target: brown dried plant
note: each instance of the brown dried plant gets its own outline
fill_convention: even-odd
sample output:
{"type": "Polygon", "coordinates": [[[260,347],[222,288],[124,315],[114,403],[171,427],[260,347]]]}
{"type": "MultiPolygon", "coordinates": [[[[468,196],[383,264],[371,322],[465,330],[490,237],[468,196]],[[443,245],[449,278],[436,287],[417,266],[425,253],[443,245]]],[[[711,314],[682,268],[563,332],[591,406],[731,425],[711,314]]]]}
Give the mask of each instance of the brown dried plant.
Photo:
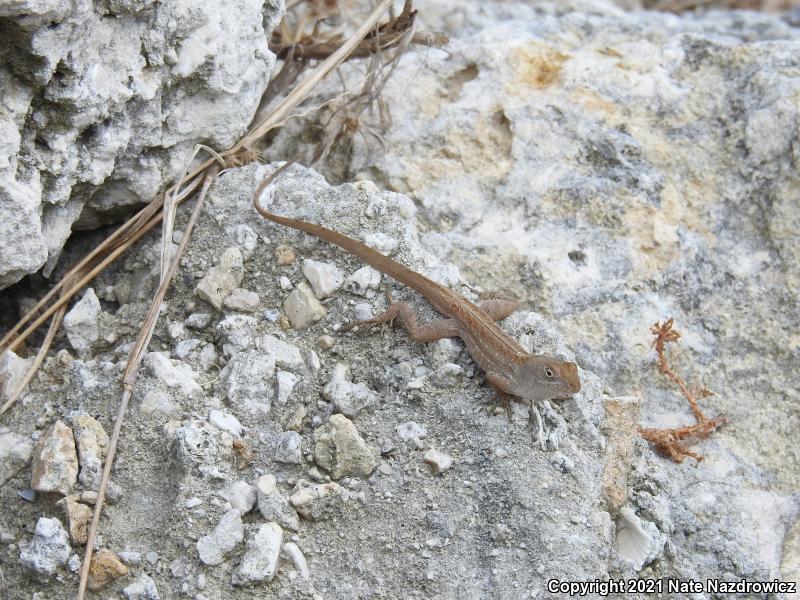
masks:
{"type": "Polygon", "coordinates": [[[235,468],[241,470],[253,463],[253,452],[249,445],[243,440],[239,438],[234,438],[232,446],[233,444],[234,455],[233,460],[235,468]]]}
{"type": "Polygon", "coordinates": [[[692,391],[681,377],[670,367],[665,354],[665,348],[668,343],[677,343],[681,334],[673,328],[674,319],[670,318],[663,323],[657,322],[651,327],[651,332],[655,337],[653,345],[657,354],[659,371],[676,384],[689,404],[696,422],[692,425],[676,428],[639,428],[640,435],[655,446],[657,451],[678,463],[682,463],[685,457],[692,457],[699,463],[704,457],[688,449],[687,443],[692,440],[698,440],[706,438],[720,426],[726,423],[727,419],[721,415],[709,419],[700,408],[697,400],[714,394],[704,386],[692,391]]]}

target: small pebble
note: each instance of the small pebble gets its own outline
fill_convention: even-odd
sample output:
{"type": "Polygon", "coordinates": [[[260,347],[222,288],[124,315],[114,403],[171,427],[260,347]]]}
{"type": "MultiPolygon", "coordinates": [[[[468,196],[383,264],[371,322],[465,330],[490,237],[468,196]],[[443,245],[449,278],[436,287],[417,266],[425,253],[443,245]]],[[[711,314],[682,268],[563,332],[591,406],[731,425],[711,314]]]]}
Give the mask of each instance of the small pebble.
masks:
{"type": "Polygon", "coordinates": [[[424,455],[423,460],[431,466],[434,474],[438,475],[449,469],[453,463],[453,459],[449,456],[435,449],[430,449],[424,455]]]}
{"type": "Polygon", "coordinates": [[[318,344],[321,349],[325,350],[329,349],[335,345],[336,341],[332,336],[328,335],[321,335],[318,341],[318,344]]]}

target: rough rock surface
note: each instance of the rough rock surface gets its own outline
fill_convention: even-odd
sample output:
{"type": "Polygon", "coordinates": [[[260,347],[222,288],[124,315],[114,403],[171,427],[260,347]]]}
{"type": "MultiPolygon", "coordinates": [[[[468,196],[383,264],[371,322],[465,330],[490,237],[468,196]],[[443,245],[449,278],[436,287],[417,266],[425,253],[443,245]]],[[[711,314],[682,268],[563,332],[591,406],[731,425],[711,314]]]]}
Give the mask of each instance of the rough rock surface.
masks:
{"type": "Polygon", "coordinates": [[[128,574],[129,570],[110,549],[103,548],[93,555],[90,567],[88,585],[89,589],[93,591],[98,591],[104,589],[113,581],[128,574]]]}
{"type": "MultiPolygon", "coordinates": [[[[158,559],[132,566],[135,578],[153,577],[163,598],[252,598],[253,590],[229,585],[244,553],[241,541],[216,566],[202,564],[193,544],[214,530],[228,508],[217,492],[240,480],[259,483],[259,509],[244,518],[248,532],[277,519],[285,497],[301,517],[289,538],[308,560],[309,579],[294,575],[290,560],[279,560],[273,580],[258,585],[268,597],[358,597],[481,598],[548,597],[547,582],[621,578],[797,578],[798,538],[794,432],[798,429],[797,362],[797,120],[784,98],[796,98],[798,33],[793,17],[720,12],[707,15],[629,14],[603,2],[449,4],[420,1],[421,16],[453,36],[449,54],[433,50],[406,55],[385,90],[395,125],[369,153],[357,137],[351,154],[334,156],[330,176],[349,171],[377,183],[331,186],[316,173],[294,165],[261,198],[277,213],[313,220],[387,249],[392,257],[477,301],[477,287],[524,299],[524,307],[501,326],[530,350],[578,360],[583,390],[573,398],[539,405],[543,438],[532,437],[528,408],[513,402],[510,421],[461,344],[413,344],[401,328],[380,328],[365,336],[336,331],[361,303],[377,314],[386,307],[381,293],[366,279],[325,299],[325,314],[296,330],[280,314],[287,297],[304,282],[303,259],[334,265],[350,278],[364,263],[335,248],[255,217],[251,205],[254,188],[276,164],[227,170],[214,185],[153,337],[152,350],[169,355],[182,340],[173,326],[200,312],[211,315],[186,327],[217,354],[212,363],[191,364],[202,392],[187,396],[169,387],[176,414],[138,410],[148,391],[168,389],[148,368],[141,371],[113,477],[127,490],[122,502],[105,507],[104,544],[158,559]],[[732,423],[693,447],[705,460],[674,465],[636,436],[636,425],[675,426],[692,422],[686,403],[655,369],[649,326],[672,315],[684,337],[669,353],[676,370],[717,393],[700,401],[710,415],[725,413],[732,423]],[[366,445],[380,451],[370,475],[347,475],[335,482],[313,461],[314,433],[341,418],[323,391],[340,363],[377,396],[370,409],[354,413],[353,424],[366,445]],[[240,351],[274,356],[258,394],[277,396],[279,368],[293,372],[299,380],[289,397],[257,412],[228,397],[221,373],[240,351]],[[232,245],[243,251],[242,289],[258,291],[260,309],[249,315],[212,311],[194,292],[198,282],[232,245]],[[274,451],[284,430],[301,435],[302,464],[278,463],[274,451]],[[224,410],[246,427],[237,440],[202,419],[224,410]],[[431,447],[454,460],[449,469],[436,476],[424,458],[431,447]],[[425,433],[401,438],[396,427],[415,422],[425,433]],[[247,250],[241,227],[251,228],[259,242],[247,250]],[[317,343],[323,334],[337,342],[323,351],[317,343]]],[[[118,375],[143,310],[134,299],[118,310],[119,345],[67,363],[49,358],[29,393],[38,402],[22,403],[5,417],[12,432],[36,439],[56,417],[113,415],[119,395],[118,375]]],[[[19,541],[46,510],[48,498],[26,503],[17,496],[29,473],[24,468],[0,488],[1,505],[15,508],[4,527],[19,541]]],[[[9,543],[1,545],[3,572],[10,588],[70,598],[73,582],[54,579],[34,590],[9,543]]],[[[302,137],[291,123],[272,145],[278,157],[295,156],[302,137]]],[[[398,299],[411,301],[427,321],[434,313],[417,295],[383,278],[398,299]]],[[[145,246],[131,250],[131,260],[153,267],[145,246]]],[[[115,284],[128,272],[110,272],[96,289],[115,284]]],[[[111,584],[110,596],[129,582],[111,584]]]]}
{"type": "Polygon", "coordinates": [[[359,434],[354,424],[342,414],[331,415],[328,423],[317,429],[314,433],[314,456],[316,463],[329,472],[332,478],[338,480],[345,476],[367,477],[377,465],[375,450],[366,443],[359,434]]]}
{"type": "Polygon", "coordinates": [[[106,456],[109,438],[102,426],[97,420],[88,415],[79,415],[73,418],[73,432],[77,446],[77,450],[80,466],[79,482],[88,489],[98,490],[103,468],[103,462],[106,456]]]}
{"type": "Polygon", "coordinates": [[[57,492],[63,495],[67,494],[75,483],[78,475],[78,461],[72,429],[58,419],[38,441],[34,449],[31,482],[31,487],[35,490],[41,492],[57,492]]]}
{"type": "Polygon", "coordinates": [[[39,2],[25,1],[5,3],[0,10],[0,86],[3,90],[0,106],[0,289],[43,267],[50,273],[73,226],[88,227],[117,216],[129,206],[148,201],[179,174],[194,144],[202,142],[221,150],[228,147],[244,132],[257,107],[276,59],[267,49],[268,37],[281,15],[283,3],[276,0],[239,0],[224,5],[193,0],[165,3],[142,0],[39,2]]]}
{"type": "Polygon", "coordinates": [[[0,486],[29,463],[35,445],[31,439],[8,430],[4,428],[0,428],[0,486]]]}
{"type": "Polygon", "coordinates": [[[41,517],[37,522],[32,540],[27,544],[21,547],[19,558],[20,562],[23,566],[39,576],[49,577],[54,575],[59,567],[64,565],[67,561],[71,551],[66,532],[58,519],[41,517]]]}

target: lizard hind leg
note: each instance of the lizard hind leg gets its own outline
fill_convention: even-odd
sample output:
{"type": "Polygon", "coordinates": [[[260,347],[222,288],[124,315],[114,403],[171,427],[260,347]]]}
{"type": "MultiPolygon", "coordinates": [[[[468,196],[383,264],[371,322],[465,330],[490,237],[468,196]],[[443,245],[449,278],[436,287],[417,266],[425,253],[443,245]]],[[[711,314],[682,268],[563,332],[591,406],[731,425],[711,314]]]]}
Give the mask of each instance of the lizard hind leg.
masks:
{"type": "Polygon", "coordinates": [[[491,318],[495,321],[499,321],[509,316],[518,308],[519,304],[517,301],[503,298],[493,298],[489,299],[485,299],[478,304],[478,307],[491,318]]]}
{"type": "Polygon", "coordinates": [[[349,331],[356,327],[363,328],[363,331],[367,331],[377,325],[387,322],[393,325],[394,321],[400,313],[400,305],[404,303],[395,303],[392,297],[390,289],[387,287],[385,291],[388,307],[386,311],[370,319],[351,321],[341,326],[340,331],[349,331]]]}
{"type": "Polygon", "coordinates": [[[431,342],[442,338],[459,336],[459,322],[455,319],[441,319],[425,325],[418,325],[416,316],[411,305],[406,302],[394,302],[388,287],[386,293],[387,301],[389,306],[387,310],[371,319],[349,322],[342,327],[340,331],[348,331],[357,326],[368,328],[386,322],[392,322],[399,316],[405,328],[413,340],[419,342],[431,342]]]}

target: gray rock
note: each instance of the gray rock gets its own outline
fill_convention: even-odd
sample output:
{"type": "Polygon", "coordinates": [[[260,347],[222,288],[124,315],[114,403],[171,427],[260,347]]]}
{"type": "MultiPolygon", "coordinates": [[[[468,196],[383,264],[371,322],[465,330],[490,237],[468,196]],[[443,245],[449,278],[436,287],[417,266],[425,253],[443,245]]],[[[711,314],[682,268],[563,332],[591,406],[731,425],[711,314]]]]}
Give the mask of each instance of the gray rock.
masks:
{"type": "Polygon", "coordinates": [[[347,490],[335,482],[315,484],[301,479],[290,497],[290,502],[297,512],[305,519],[312,521],[323,521],[341,515],[349,499],[347,490]]]}
{"type": "Polygon", "coordinates": [[[279,434],[274,457],[277,462],[292,464],[298,464],[302,463],[301,446],[302,439],[299,433],[292,431],[286,431],[279,434]]]}
{"type": "Polygon", "coordinates": [[[254,317],[247,315],[231,315],[221,321],[216,328],[223,342],[223,350],[226,355],[230,356],[236,352],[251,348],[255,343],[255,330],[257,325],[257,321],[254,317]]]}
{"type": "Polygon", "coordinates": [[[258,526],[257,530],[247,538],[245,553],[239,566],[232,576],[231,584],[241,586],[253,584],[266,580],[271,581],[275,574],[283,537],[283,532],[280,526],[275,523],[266,523],[258,526]]]}
{"type": "Polygon", "coordinates": [[[289,500],[278,490],[275,475],[267,474],[261,476],[258,480],[257,488],[258,492],[258,507],[259,511],[266,521],[276,521],[283,528],[293,531],[298,531],[300,527],[299,519],[296,512],[289,503],[289,500]]]}
{"type": "Polygon", "coordinates": [[[226,555],[230,554],[244,538],[244,528],[239,510],[233,509],[225,514],[211,533],[199,539],[196,545],[199,557],[204,564],[212,566],[221,564],[225,559],[226,555]]]}
{"type": "Polygon", "coordinates": [[[241,438],[244,431],[244,426],[240,423],[236,417],[224,411],[216,409],[212,409],[209,414],[209,423],[220,430],[225,431],[235,438],[241,438]]]}
{"type": "Polygon", "coordinates": [[[667,538],[652,522],[641,520],[629,506],[621,508],[617,524],[617,555],[620,560],[628,562],[634,571],[640,571],[644,565],[648,564],[659,557],[663,551],[667,538]]]}
{"type": "Polygon", "coordinates": [[[78,459],[72,429],[58,419],[49,429],[36,444],[33,455],[31,486],[36,492],[57,492],[63,495],[67,495],[77,479],[78,473],[78,459]]]}
{"type": "Polygon", "coordinates": [[[159,413],[166,415],[175,416],[180,413],[180,406],[165,392],[161,390],[151,390],[146,393],[140,406],[141,411],[148,414],[159,413]]]}
{"type": "Polygon", "coordinates": [[[280,19],[280,7],[258,1],[240,0],[227,8],[191,0],[168,4],[123,0],[112,2],[7,2],[0,11],[17,42],[0,50],[0,76],[5,91],[0,132],[0,289],[43,267],[48,277],[71,231],[106,223],[130,207],[147,202],[177,178],[194,144],[202,141],[218,149],[228,148],[248,128],[276,60],[266,47],[271,31],[280,19]]]}
{"type": "Polygon", "coordinates": [[[98,491],[103,468],[103,462],[106,455],[109,442],[109,437],[99,422],[89,415],[79,415],[72,418],[74,436],[77,444],[77,449],[80,467],[79,480],[84,487],[98,491]]]}
{"type": "Polygon", "coordinates": [[[374,315],[374,313],[371,305],[367,303],[357,303],[353,308],[353,315],[355,320],[359,321],[363,321],[371,319],[374,315]]]}
{"type": "Polygon", "coordinates": [[[183,464],[188,467],[201,464],[215,464],[227,461],[231,456],[233,441],[231,435],[216,428],[204,421],[198,420],[191,420],[185,422],[175,430],[175,435],[177,455],[183,464]]]}
{"type": "Polygon", "coordinates": [[[350,375],[349,367],[343,363],[336,363],[330,380],[323,389],[323,395],[325,399],[333,403],[336,409],[349,418],[353,418],[362,411],[377,404],[378,398],[375,393],[362,383],[355,384],[349,381],[350,375]]]}
{"type": "Polygon", "coordinates": [[[343,286],[349,292],[363,296],[366,296],[370,290],[377,290],[380,284],[382,276],[381,272],[370,266],[364,266],[345,279],[343,286]]]}
{"type": "Polygon", "coordinates": [[[63,325],[71,346],[79,353],[86,352],[99,337],[98,318],[101,312],[101,305],[92,287],[88,288],[82,297],[64,317],[63,325]]]}
{"type": "Polygon", "coordinates": [[[396,433],[401,440],[406,441],[417,439],[421,439],[427,436],[427,432],[426,428],[413,421],[409,421],[395,427],[396,433]]]}
{"type": "Polygon", "coordinates": [[[304,259],[302,269],[303,273],[310,283],[317,298],[321,299],[329,297],[339,289],[343,283],[344,277],[340,269],[334,263],[325,263],[309,259],[304,259]]]}
{"type": "Polygon", "coordinates": [[[287,371],[279,371],[276,373],[277,387],[277,395],[276,400],[277,404],[281,405],[286,403],[294,388],[298,381],[298,377],[294,374],[287,371]]]}
{"type": "Polygon", "coordinates": [[[159,592],[152,578],[142,572],[134,582],[125,587],[122,591],[125,600],[160,600],[159,592]]]}
{"type": "Polygon", "coordinates": [[[243,515],[251,511],[257,500],[257,495],[256,488],[245,481],[240,480],[218,492],[218,495],[228,501],[232,508],[236,509],[243,515]]]}
{"type": "Polygon", "coordinates": [[[201,330],[206,328],[210,324],[211,320],[211,314],[207,313],[192,313],[185,321],[186,327],[197,330],[201,330]]]}
{"type": "Polygon", "coordinates": [[[209,303],[217,310],[221,310],[224,301],[240,284],[244,275],[243,258],[240,250],[234,246],[225,250],[220,259],[218,266],[212,267],[197,285],[196,292],[199,297],[209,303]]]}
{"type": "Polygon", "coordinates": [[[221,372],[220,377],[225,393],[230,401],[236,406],[253,413],[269,411],[275,393],[273,379],[275,368],[275,359],[271,354],[256,350],[236,352],[221,372]]]}
{"type": "Polygon", "coordinates": [[[266,335],[258,339],[257,345],[259,349],[263,350],[274,356],[276,366],[283,369],[294,372],[298,372],[304,369],[304,363],[301,351],[296,345],[287,342],[271,335],[266,335]]]}
{"type": "Polygon", "coordinates": [[[229,309],[244,312],[255,312],[258,308],[260,301],[259,295],[255,292],[241,288],[234,288],[231,292],[224,300],[225,307],[229,309]]]}
{"type": "Polygon", "coordinates": [[[17,434],[5,428],[0,428],[0,488],[4,485],[6,481],[12,477],[29,462],[34,448],[34,443],[29,437],[17,434]]]}
{"type": "Polygon", "coordinates": [[[20,549],[20,562],[22,566],[41,576],[50,577],[54,575],[59,567],[65,565],[70,556],[71,550],[67,533],[58,519],[52,518],[40,517],[37,523],[32,541],[20,549]]]}
{"type": "Polygon", "coordinates": [[[370,447],[360,436],[354,424],[342,414],[333,414],[327,423],[315,430],[314,435],[314,457],[317,464],[329,472],[332,478],[337,480],[346,476],[365,477],[372,473],[377,465],[377,453],[375,449],[370,447]]]}
{"type": "Polygon", "coordinates": [[[292,542],[283,543],[282,551],[292,562],[299,575],[304,579],[310,579],[310,570],[306,560],[302,552],[296,544],[292,542]]]}
{"type": "Polygon", "coordinates": [[[197,382],[198,374],[191,369],[191,367],[179,361],[173,361],[159,352],[149,352],[145,357],[144,362],[154,376],[161,381],[168,387],[178,390],[190,398],[202,394],[202,389],[197,382]]]}
{"type": "Polygon", "coordinates": [[[28,370],[34,361],[34,358],[23,359],[11,350],[5,350],[0,356],[0,377],[5,383],[5,395],[0,394],[1,399],[5,402],[11,394],[17,391],[28,370]]]}
{"type": "Polygon", "coordinates": [[[423,459],[427,464],[431,465],[434,474],[438,475],[449,469],[453,463],[453,458],[442,452],[432,448],[424,454],[423,459]]]}
{"type": "Polygon", "coordinates": [[[325,308],[318,300],[309,286],[302,281],[287,297],[284,303],[284,311],[291,325],[295,329],[303,329],[315,322],[320,320],[327,312],[325,308]]]}

